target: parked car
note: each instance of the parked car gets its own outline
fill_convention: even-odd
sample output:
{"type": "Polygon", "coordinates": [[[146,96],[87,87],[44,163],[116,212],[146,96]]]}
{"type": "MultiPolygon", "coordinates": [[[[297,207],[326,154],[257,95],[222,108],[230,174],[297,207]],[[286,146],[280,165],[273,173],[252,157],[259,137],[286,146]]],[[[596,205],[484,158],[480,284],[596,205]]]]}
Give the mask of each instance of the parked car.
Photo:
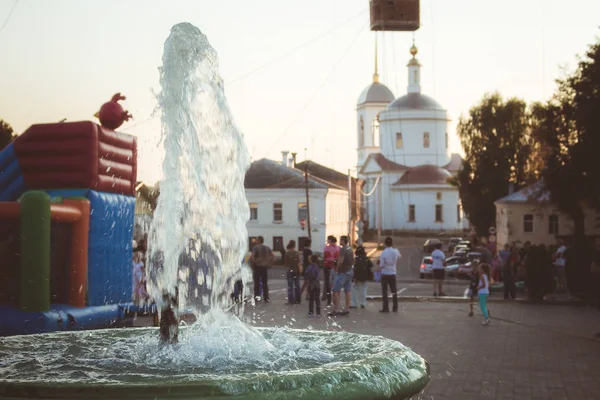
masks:
{"type": "Polygon", "coordinates": [[[452,238],[450,238],[448,246],[448,252],[453,254],[455,246],[459,244],[462,240],[462,238],[456,237],[452,238]]]}
{"type": "Polygon", "coordinates": [[[450,276],[457,276],[460,265],[467,263],[468,261],[467,257],[463,256],[451,256],[446,259],[446,273],[450,276]]]}
{"type": "Polygon", "coordinates": [[[468,279],[471,277],[472,271],[472,264],[470,260],[469,262],[468,262],[464,264],[460,264],[456,272],[456,276],[459,278],[463,278],[468,279]]]}
{"type": "Polygon", "coordinates": [[[471,251],[472,250],[469,246],[460,244],[456,246],[455,246],[453,255],[455,255],[455,256],[462,252],[467,253],[471,251]]]}
{"type": "Polygon", "coordinates": [[[439,239],[431,238],[433,239],[427,239],[424,244],[423,247],[423,252],[428,253],[430,253],[434,250],[434,246],[442,243],[439,239]]]}
{"type": "Polygon", "coordinates": [[[484,257],[484,255],[480,252],[468,252],[467,254],[467,258],[469,261],[476,260],[481,261],[484,257]]]}
{"type": "Polygon", "coordinates": [[[426,275],[432,275],[433,273],[433,261],[431,256],[424,256],[422,260],[420,267],[420,279],[424,279],[426,275]]]}

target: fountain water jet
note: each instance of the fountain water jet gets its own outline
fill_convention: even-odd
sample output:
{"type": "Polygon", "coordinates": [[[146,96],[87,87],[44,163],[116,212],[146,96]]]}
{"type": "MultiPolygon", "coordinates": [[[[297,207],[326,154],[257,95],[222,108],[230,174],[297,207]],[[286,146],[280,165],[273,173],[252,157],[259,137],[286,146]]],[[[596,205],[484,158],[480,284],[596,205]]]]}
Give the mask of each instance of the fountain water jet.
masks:
{"type": "Polygon", "coordinates": [[[177,306],[195,304],[186,286],[187,273],[195,267],[181,255],[189,238],[197,238],[200,245],[199,253],[204,260],[202,287],[206,292],[201,299],[197,324],[179,329],[176,344],[173,324],[164,324],[161,338],[171,346],[157,346],[157,328],[70,332],[0,338],[0,398],[154,398],[206,399],[210,398],[285,399],[301,397],[307,399],[405,399],[419,392],[429,381],[429,369],[425,360],[400,343],[380,337],[348,333],[274,328],[254,328],[244,324],[236,317],[220,312],[220,306],[233,287],[234,280],[244,276],[241,264],[247,237],[245,225],[249,212],[242,183],[250,160],[242,138],[232,122],[217,69],[216,53],[200,30],[185,22],[174,26],[165,44],[159,101],[161,106],[165,152],[164,179],[150,237],[151,280],[150,291],[164,311],[176,314],[177,306]],[[171,304],[179,292],[181,301],[171,304]]]}

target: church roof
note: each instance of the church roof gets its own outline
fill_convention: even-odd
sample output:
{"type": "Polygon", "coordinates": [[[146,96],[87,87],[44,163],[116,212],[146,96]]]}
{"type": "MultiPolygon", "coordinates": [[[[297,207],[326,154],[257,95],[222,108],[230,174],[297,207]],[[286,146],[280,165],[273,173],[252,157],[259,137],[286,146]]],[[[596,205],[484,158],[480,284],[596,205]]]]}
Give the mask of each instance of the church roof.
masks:
{"type": "Polygon", "coordinates": [[[462,162],[463,160],[461,155],[457,153],[452,153],[451,156],[450,162],[443,167],[445,169],[451,172],[456,172],[461,170],[462,168],[462,162]]]}
{"type": "MultiPolygon", "coordinates": [[[[246,173],[244,184],[245,189],[280,189],[305,188],[305,180],[303,171],[296,168],[288,167],[283,165],[279,162],[267,159],[262,159],[253,162],[246,173]]],[[[326,189],[331,188],[336,189],[347,190],[347,188],[341,187],[309,174],[308,183],[309,181],[309,188],[318,189],[326,189]]]]}
{"type": "Polygon", "coordinates": [[[435,100],[429,96],[418,93],[409,93],[405,95],[396,99],[388,105],[387,109],[406,109],[429,110],[436,110],[445,111],[443,107],[435,100]]]}
{"type": "Polygon", "coordinates": [[[394,96],[391,90],[386,86],[377,82],[375,82],[365,88],[359,97],[356,105],[361,105],[365,103],[383,103],[387,104],[394,100],[394,96]]]}
{"type": "Polygon", "coordinates": [[[410,169],[410,167],[400,164],[394,162],[386,158],[383,154],[379,153],[375,153],[370,156],[379,166],[383,171],[404,171],[410,169]]]}
{"type": "Polygon", "coordinates": [[[447,184],[452,175],[444,168],[428,164],[414,167],[402,175],[402,177],[393,185],[431,184],[447,184]]]}

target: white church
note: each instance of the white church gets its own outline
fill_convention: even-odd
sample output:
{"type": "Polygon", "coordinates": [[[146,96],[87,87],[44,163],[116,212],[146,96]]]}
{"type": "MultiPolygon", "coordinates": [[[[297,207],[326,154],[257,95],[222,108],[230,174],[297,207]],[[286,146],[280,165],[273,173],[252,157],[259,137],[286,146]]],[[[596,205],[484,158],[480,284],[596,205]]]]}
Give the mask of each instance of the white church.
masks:
{"type": "Polygon", "coordinates": [[[457,175],[463,161],[460,155],[449,151],[449,117],[447,111],[432,98],[421,93],[421,65],[416,57],[418,51],[414,44],[410,50],[412,57],[408,64],[408,83],[407,94],[396,98],[390,89],[379,82],[376,61],[373,83],[364,89],[357,102],[357,163],[358,177],[366,182],[363,191],[364,217],[371,229],[415,231],[457,231],[469,226],[463,215],[457,188],[448,183],[448,179],[457,175]]]}

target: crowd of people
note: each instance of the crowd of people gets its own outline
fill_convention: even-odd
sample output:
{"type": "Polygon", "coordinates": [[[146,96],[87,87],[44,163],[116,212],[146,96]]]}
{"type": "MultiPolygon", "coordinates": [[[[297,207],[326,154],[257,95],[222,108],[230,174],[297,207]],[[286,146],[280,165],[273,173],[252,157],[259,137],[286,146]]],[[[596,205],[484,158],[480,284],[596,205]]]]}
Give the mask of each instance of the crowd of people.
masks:
{"type": "MultiPolygon", "coordinates": [[[[380,273],[382,292],[382,312],[389,312],[389,294],[392,298],[392,311],[397,313],[398,307],[396,280],[396,270],[401,254],[393,245],[392,237],[385,238],[385,247],[375,266],[367,255],[364,247],[360,245],[353,251],[347,236],[341,236],[339,246],[336,237],[328,236],[321,258],[312,252],[310,239],[306,241],[301,252],[296,249],[296,242],[290,239],[283,257],[288,286],[287,291],[288,304],[301,304],[304,293],[309,304],[309,317],[321,315],[321,302],[326,302],[326,307],[331,309],[327,316],[347,316],[353,308],[365,308],[366,304],[368,282],[373,280],[375,271],[380,273]],[[343,307],[341,296],[342,290],[344,294],[343,307]]],[[[272,250],[264,244],[264,237],[258,236],[256,245],[252,250],[249,263],[253,271],[255,301],[270,302],[267,270],[274,264],[275,258],[272,250]]]]}

